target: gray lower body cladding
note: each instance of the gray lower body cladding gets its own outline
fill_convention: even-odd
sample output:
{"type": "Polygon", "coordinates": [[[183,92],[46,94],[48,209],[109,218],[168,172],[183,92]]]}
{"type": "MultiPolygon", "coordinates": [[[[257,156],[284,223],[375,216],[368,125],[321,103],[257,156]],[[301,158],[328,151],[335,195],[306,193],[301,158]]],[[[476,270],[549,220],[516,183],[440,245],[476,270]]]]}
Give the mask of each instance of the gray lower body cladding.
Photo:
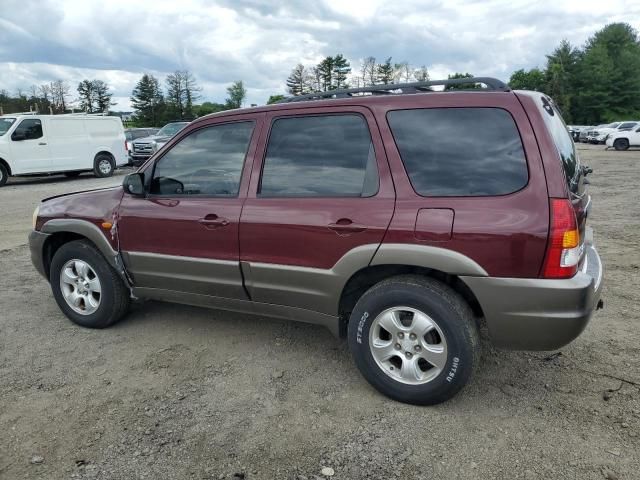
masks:
{"type": "Polygon", "coordinates": [[[37,271],[44,277],[47,278],[46,269],[44,263],[44,244],[50,235],[34,230],[29,233],[28,240],[30,250],[30,254],[32,262],[37,271]]]}
{"type": "Polygon", "coordinates": [[[554,350],[571,342],[584,330],[598,304],[602,287],[603,273],[602,265],[598,254],[594,247],[589,245],[586,250],[586,258],[582,269],[571,279],[523,279],[487,277],[461,277],[476,296],[484,312],[492,343],[498,347],[517,350],[554,350]]]}

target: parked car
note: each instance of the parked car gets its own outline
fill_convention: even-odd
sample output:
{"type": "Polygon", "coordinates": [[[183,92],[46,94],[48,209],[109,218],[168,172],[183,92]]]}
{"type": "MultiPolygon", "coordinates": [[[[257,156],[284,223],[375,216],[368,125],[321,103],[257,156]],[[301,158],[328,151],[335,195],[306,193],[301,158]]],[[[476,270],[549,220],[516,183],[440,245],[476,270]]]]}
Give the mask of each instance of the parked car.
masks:
{"type": "Polygon", "coordinates": [[[513,91],[497,79],[476,78],[381,86],[389,95],[357,95],[366,89],[339,90],[297,97],[276,105],[224,112],[199,118],[174,137],[137,172],[126,176],[122,187],[65,195],[43,201],[34,213],[34,229],[28,237],[34,266],[49,281],[58,306],[74,323],[91,328],[106,328],[125,316],[132,298],[147,298],[238,311],[323,325],[337,336],[346,336],[357,367],[373,386],[393,399],[416,404],[434,404],[450,398],[467,383],[480,357],[479,321],[485,319],[492,344],[508,349],[553,350],[573,341],[583,330],[599,302],[604,275],[587,217],[591,204],[584,177],[591,170],[582,164],[558,110],[547,96],[537,92],[513,91]],[[486,83],[488,91],[415,93],[436,85],[457,85],[468,81],[486,83]]]}
{"type": "Polygon", "coordinates": [[[620,131],[625,131],[629,130],[638,125],[638,121],[628,121],[624,122],[616,122],[606,125],[601,125],[592,130],[588,136],[590,143],[604,144],[607,138],[611,134],[616,133],[620,131]]]}
{"type": "Polygon", "coordinates": [[[587,126],[575,125],[569,125],[567,128],[575,143],[579,141],[579,136],[580,134],[583,129],[588,128],[587,126]]]}
{"type": "Polygon", "coordinates": [[[129,154],[130,163],[135,166],[139,166],[147,160],[176,134],[189,124],[189,122],[171,122],[163,126],[157,133],[153,135],[138,139],[133,141],[132,148],[129,154]]]}
{"type": "Polygon", "coordinates": [[[127,163],[124,129],[119,117],[69,114],[65,115],[20,115],[0,116],[0,186],[4,185],[10,176],[63,173],[69,176],[75,176],[85,171],[93,171],[97,177],[106,177],[112,175],[116,167],[127,163]]]}
{"type": "Polygon", "coordinates": [[[587,138],[590,131],[596,128],[595,126],[586,126],[581,130],[580,130],[578,138],[578,142],[588,143],[588,139],[587,138]]]}
{"type": "Polygon", "coordinates": [[[640,126],[637,126],[637,128],[630,130],[620,131],[609,135],[606,141],[607,147],[612,147],[618,150],[626,150],[630,147],[635,147],[640,146],[640,126]]]}
{"type": "Polygon", "coordinates": [[[131,152],[133,140],[147,137],[152,136],[157,134],[160,129],[156,128],[125,128],[126,146],[128,156],[131,152]]]}

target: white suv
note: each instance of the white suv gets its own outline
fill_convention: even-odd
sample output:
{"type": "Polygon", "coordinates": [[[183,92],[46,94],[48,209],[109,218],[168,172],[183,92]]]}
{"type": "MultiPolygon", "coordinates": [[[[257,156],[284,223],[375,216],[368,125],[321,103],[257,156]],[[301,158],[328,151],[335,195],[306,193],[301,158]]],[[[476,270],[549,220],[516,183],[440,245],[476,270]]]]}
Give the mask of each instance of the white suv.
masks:
{"type": "Polygon", "coordinates": [[[616,122],[606,125],[602,125],[593,130],[589,132],[588,141],[591,143],[598,143],[602,144],[607,140],[608,136],[621,131],[626,131],[631,129],[637,126],[639,122],[635,121],[627,121],[623,122],[616,122]]]}
{"type": "Polygon", "coordinates": [[[606,140],[607,147],[612,147],[618,150],[626,150],[633,145],[635,147],[640,146],[640,123],[637,123],[635,128],[631,130],[617,132],[610,134],[606,140]]]}

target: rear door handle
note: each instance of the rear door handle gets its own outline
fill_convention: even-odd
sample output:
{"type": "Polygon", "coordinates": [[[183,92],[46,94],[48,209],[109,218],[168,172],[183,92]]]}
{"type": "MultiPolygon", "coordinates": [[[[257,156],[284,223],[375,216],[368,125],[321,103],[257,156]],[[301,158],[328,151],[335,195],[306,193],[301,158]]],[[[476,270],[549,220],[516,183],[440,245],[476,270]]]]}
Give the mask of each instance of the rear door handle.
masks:
{"type": "Polygon", "coordinates": [[[40,142],[37,144],[42,146],[47,145],[47,143],[45,142],[40,142]]]}
{"type": "Polygon", "coordinates": [[[206,228],[210,228],[210,229],[214,228],[223,227],[229,225],[229,220],[223,217],[220,217],[215,214],[210,214],[197,221],[206,228]]]}
{"type": "Polygon", "coordinates": [[[342,218],[335,223],[329,224],[328,227],[331,230],[342,236],[351,235],[351,234],[363,232],[367,230],[366,226],[353,223],[352,220],[346,218],[342,218]]]}

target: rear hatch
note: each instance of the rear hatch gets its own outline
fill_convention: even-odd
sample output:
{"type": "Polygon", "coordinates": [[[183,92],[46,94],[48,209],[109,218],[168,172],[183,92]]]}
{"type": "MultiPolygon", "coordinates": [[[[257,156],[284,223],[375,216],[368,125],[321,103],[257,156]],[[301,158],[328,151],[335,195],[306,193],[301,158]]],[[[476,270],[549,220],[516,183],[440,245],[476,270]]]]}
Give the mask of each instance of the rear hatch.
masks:
{"type": "Polygon", "coordinates": [[[538,99],[541,114],[557,148],[562,163],[570,199],[576,216],[582,249],[584,250],[585,237],[588,233],[586,225],[589,209],[591,205],[591,198],[586,189],[586,172],[591,171],[581,164],[578,152],[559,110],[552,100],[542,94],[538,99]]]}

